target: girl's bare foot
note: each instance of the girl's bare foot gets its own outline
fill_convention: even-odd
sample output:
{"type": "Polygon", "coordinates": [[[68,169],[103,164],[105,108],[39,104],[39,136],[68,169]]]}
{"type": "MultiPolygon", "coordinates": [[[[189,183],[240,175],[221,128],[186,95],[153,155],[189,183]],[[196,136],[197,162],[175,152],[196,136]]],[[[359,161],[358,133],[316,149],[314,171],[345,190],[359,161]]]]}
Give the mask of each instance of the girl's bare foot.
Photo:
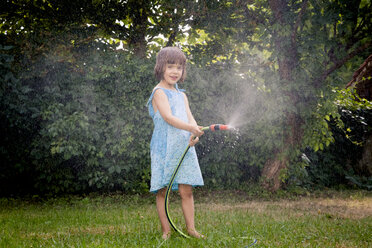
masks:
{"type": "Polygon", "coordinates": [[[165,233],[163,233],[162,238],[164,240],[168,240],[166,239],[170,238],[171,233],[169,232],[165,233]]]}
{"type": "Polygon", "coordinates": [[[189,229],[187,230],[189,235],[195,238],[200,238],[204,239],[205,237],[205,236],[199,233],[194,229],[189,229]]]}

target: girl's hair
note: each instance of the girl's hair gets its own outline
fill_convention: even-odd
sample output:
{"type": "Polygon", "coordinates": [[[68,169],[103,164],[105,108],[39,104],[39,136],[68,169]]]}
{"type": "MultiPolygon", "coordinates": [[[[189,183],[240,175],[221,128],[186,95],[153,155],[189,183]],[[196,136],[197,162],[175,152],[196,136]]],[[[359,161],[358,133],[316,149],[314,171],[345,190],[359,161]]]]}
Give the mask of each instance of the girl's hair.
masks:
{"type": "Polygon", "coordinates": [[[154,69],[154,73],[157,80],[161,81],[163,78],[163,76],[165,69],[166,64],[179,64],[182,66],[183,70],[182,75],[180,79],[180,83],[184,81],[186,77],[186,57],[184,53],[177,47],[166,47],[162,49],[161,49],[157,55],[156,60],[156,64],[154,69]]]}

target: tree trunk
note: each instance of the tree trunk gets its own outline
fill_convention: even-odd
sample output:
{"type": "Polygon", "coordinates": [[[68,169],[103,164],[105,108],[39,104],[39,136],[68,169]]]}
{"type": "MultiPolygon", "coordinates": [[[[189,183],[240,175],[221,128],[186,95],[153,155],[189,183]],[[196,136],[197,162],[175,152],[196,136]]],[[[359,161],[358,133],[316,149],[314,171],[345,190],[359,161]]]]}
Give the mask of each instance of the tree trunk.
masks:
{"type": "Polygon", "coordinates": [[[279,158],[279,156],[278,152],[274,158],[267,161],[264,166],[262,173],[262,179],[263,179],[262,184],[266,190],[274,191],[278,190],[281,186],[280,174],[282,170],[286,168],[287,161],[284,160],[279,158]]]}
{"type": "Polygon", "coordinates": [[[263,180],[262,181],[262,185],[267,189],[271,191],[276,191],[282,186],[281,173],[282,170],[287,168],[287,166],[290,161],[289,154],[295,150],[301,143],[303,135],[303,131],[302,126],[303,122],[301,118],[295,113],[287,113],[285,123],[283,135],[283,143],[281,147],[276,151],[273,158],[268,160],[264,165],[261,176],[263,180]]]}
{"type": "MultiPolygon", "coordinates": [[[[281,147],[277,149],[272,159],[268,160],[265,164],[262,173],[263,185],[267,190],[276,191],[281,187],[282,181],[280,176],[282,170],[287,168],[287,164],[290,162],[289,153],[301,143],[303,132],[301,128],[302,120],[295,111],[285,112],[285,118],[283,130],[283,142],[281,147]]],[[[299,99],[298,93],[290,87],[293,82],[293,73],[297,65],[298,59],[296,40],[290,35],[284,36],[279,31],[273,34],[275,48],[279,53],[278,58],[279,72],[280,80],[282,84],[282,94],[286,95],[289,100],[288,105],[296,107],[298,105],[299,99]]],[[[285,15],[289,10],[286,0],[270,0],[269,3],[275,18],[275,22],[278,22],[282,26],[289,25],[284,19],[285,15]]],[[[294,25],[295,29],[298,25],[294,25]]]]}
{"type": "Polygon", "coordinates": [[[133,22],[132,26],[131,35],[129,38],[128,43],[129,41],[129,45],[133,50],[134,54],[139,57],[144,58],[146,57],[147,47],[146,35],[147,33],[147,25],[148,13],[150,9],[149,5],[138,3],[139,5],[133,13],[133,22]]]}
{"type": "Polygon", "coordinates": [[[361,174],[367,176],[365,177],[369,177],[372,176],[372,135],[370,135],[366,141],[366,142],[363,148],[363,152],[362,157],[358,164],[359,170],[361,174]]]}

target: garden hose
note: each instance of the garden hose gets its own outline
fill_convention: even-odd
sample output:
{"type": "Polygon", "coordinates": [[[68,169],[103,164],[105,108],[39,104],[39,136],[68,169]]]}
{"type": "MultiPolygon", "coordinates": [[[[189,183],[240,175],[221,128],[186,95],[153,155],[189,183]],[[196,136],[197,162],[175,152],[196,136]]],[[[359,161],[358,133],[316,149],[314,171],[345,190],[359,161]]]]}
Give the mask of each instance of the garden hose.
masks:
{"type": "MultiPolygon", "coordinates": [[[[177,175],[181,165],[186,155],[190,148],[190,145],[188,145],[181,157],[171,177],[169,184],[168,184],[165,196],[165,208],[166,216],[172,228],[185,238],[191,238],[191,237],[184,233],[179,229],[177,228],[170,217],[168,208],[169,204],[169,195],[171,191],[175,178],[177,175]]],[[[211,131],[228,130],[232,129],[232,127],[228,125],[214,124],[206,127],[204,127],[200,130],[205,131],[209,130],[211,131]]],[[[252,245],[256,244],[257,240],[255,239],[254,239],[253,243],[245,247],[253,246],[252,245]]]]}
{"type": "MultiPolygon", "coordinates": [[[[190,148],[190,145],[188,145],[181,157],[171,177],[169,184],[168,184],[165,196],[165,210],[167,218],[169,222],[173,229],[179,233],[181,235],[186,238],[191,238],[191,237],[184,233],[176,227],[171,218],[170,217],[168,208],[169,204],[169,195],[171,191],[175,178],[177,175],[180,167],[187,153],[190,148]]],[[[227,130],[231,128],[227,125],[214,124],[209,126],[201,128],[202,131],[210,130],[212,131],[223,130],[227,130]]]]}

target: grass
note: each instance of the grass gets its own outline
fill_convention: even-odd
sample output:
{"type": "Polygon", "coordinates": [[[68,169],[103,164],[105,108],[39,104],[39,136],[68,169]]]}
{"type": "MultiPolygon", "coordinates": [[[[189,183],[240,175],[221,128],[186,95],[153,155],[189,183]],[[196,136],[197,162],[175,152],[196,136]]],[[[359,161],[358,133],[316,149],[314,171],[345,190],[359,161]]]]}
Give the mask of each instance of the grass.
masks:
{"type": "MultiPolygon", "coordinates": [[[[245,247],[252,242],[253,238],[257,239],[256,247],[372,247],[372,193],[367,191],[325,192],[312,193],[306,196],[265,198],[250,197],[246,192],[223,191],[211,192],[196,190],[195,195],[196,223],[197,229],[208,237],[203,240],[185,239],[174,233],[166,242],[162,242],[160,228],[153,195],[138,195],[126,196],[117,194],[113,195],[80,197],[54,198],[46,200],[28,199],[0,199],[0,247],[160,247],[245,247]]],[[[184,223],[178,197],[173,194],[170,203],[171,215],[178,227],[183,227],[184,223]]]]}

